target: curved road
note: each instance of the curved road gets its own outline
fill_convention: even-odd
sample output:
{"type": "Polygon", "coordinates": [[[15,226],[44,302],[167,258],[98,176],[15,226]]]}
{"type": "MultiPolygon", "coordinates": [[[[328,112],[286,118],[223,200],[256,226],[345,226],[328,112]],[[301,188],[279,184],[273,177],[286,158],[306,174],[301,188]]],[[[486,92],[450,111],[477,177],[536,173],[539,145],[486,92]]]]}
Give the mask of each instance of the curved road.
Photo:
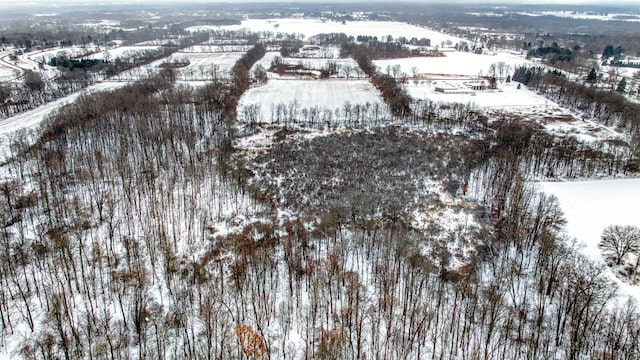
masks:
{"type": "Polygon", "coordinates": [[[15,81],[23,76],[23,69],[15,65],[13,61],[8,58],[13,52],[13,50],[7,50],[3,51],[0,51],[0,67],[3,68],[2,70],[8,69],[8,71],[13,71],[15,76],[4,76],[0,75],[0,81],[4,81],[8,82],[15,81]]]}

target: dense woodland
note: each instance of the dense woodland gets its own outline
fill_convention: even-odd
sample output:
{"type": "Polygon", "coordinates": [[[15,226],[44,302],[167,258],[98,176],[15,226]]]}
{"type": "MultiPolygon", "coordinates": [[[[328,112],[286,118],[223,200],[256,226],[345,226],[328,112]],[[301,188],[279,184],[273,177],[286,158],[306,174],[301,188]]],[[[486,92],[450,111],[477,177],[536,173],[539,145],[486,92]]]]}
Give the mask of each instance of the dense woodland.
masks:
{"type": "Polygon", "coordinates": [[[300,122],[288,118],[269,126],[255,122],[238,122],[238,99],[253,83],[252,65],[265,55],[266,44],[257,43],[233,66],[232,77],[195,88],[177,85],[174,70],[169,67],[109,93],[86,94],[49,116],[41,130],[16,134],[0,170],[0,347],[16,346],[12,357],[30,359],[498,359],[635,359],[640,357],[640,313],[636,303],[619,296],[604,266],[595,265],[577,252],[576,245],[560,233],[564,220],[556,198],[537,192],[528,180],[539,178],[576,178],[638,175],[638,108],[616,93],[576,83],[541,69],[517,69],[530,87],[634,138],[633,144],[611,141],[589,144],[548,134],[539,125],[506,114],[489,116],[470,105],[411,101],[398,78],[381,72],[370,62],[373,55],[365,45],[343,44],[343,55],[353,57],[381,94],[391,114],[353,107],[343,107],[344,116],[300,122]],[[272,145],[258,150],[240,146],[241,139],[272,130],[272,145]],[[447,224],[448,213],[459,214],[466,220],[447,224]],[[424,221],[416,220],[416,210],[427,215],[424,221]]]}

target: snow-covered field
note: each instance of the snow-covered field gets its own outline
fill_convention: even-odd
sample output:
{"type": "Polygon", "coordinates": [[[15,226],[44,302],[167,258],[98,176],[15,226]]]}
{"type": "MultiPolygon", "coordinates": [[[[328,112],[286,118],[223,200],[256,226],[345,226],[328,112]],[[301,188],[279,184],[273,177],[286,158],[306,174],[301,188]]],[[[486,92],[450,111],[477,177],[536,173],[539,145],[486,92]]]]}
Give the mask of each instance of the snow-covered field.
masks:
{"type": "MultiPolygon", "coordinates": [[[[602,232],[608,225],[634,225],[640,227],[640,216],[638,216],[638,207],[640,203],[640,179],[622,179],[618,180],[600,180],[573,182],[543,182],[539,184],[542,191],[555,195],[558,199],[567,221],[566,229],[568,236],[576,238],[578,242],[584,244],[583,253],[595,261],[602,263],[603,259],[598,246],[602,232]]],[[[640,300],[640,287],[627,285],[621,283],[623,292],[628,292],[640,300]]]]}
{"type": "Polygon", "coordinates": [[[138,53],[149,51],[153,51],[157,50],[161,46],[123,46],[119,47],[105,51],[95,53],[88,57],[89,59],[108,60],[112,61],[118,58],[124,58],[129,57],[138,53]]]}
{"type": "Polygon", "coordinates": [[[502,62],[511,67],[510,75],[515,67],[522,65],[532,65],[533,63],[520,56],[513,55],[506,53],[498,53],[495,55],[481,55],[469,52],[445,52],[446,56],[438,57],[420,57],[393,59],[375,60],[374,64],[379,67],[382,72],[386,71],[387,67],[392,67],[399,64],[402,70],[400,71],[412,76],[412,69],[414,66],[419,74],[440,75],[444,75],[448,76],[452,75],[469,76],[488,75],[490,66],[502,62]]]}
{"type": "Polygon", "coordinates": [[[617,21],[640,22],[640,16],[636,14],[624,13],[610,13],[608,12],[604,13],[588,12],[568,11],[551,11],[529,12],[520,12],[519,15],[532,16],[552,16],[564,18],[590,20],[613,21],[617,21]]]}
{"type": "Polygon", "coordinates": [[[536,112],[540,113],[541,110],[555,105],[543,96],[522,86],[521,89],[517,89],[517,83],[507,83],[499,84],[497,90],[474,91],[467,93],[444,93],[436,92],[435,88],[443,84],[448,84],[456,86],[460,88],[466,88],[462,80],[451,80],[447,81],[439,80],[419,80],[417,86],[411,79],[406,85],[409,95],[416,99],[428,99],[432,101],[443,102],[473,103],[482,108],[496,108],[503,109],[508,108],[521,110],[533,107],[530,112],[536,112]]]}
{"type": "Polygon", "coordinates": [[[57,47],[49,50],[34,52],[28,54],[29,59],[36,61],[43,61],[46,63],[48,63],[50,59],[58,56],[59,55],[63,55],[69,58],[77,58],[82,56],[100,51],[100,48],[94,45],[89,45],[85,46],[57,47]]]}
{"type": "Polygon", "coordinates": [[[174,53],[162,62],[189,62],[188,66],[182,68],[178,68],[178,78],[181,80],[193,80],[212,79],[213,77],[226,78],[230,76],[230,70],[241,57],[245,53],[239,52],[202,53],[174,53]]]}
{"type": "Polygon", "coordinates": [[[335,59],[307,58],[302,58],[288,57],[282,59],[283,63],[292,65],[296,65],[300,64],[306,69],[311,69],[320,70],[327,69],[329,63],[335,63],[339,67],[347,66],[354,67],[358,67],[357,63],[353,58],[335,59]]]}
{"type": "Polygon", "coordinates": [[[0,60],[0,82],[6,82],[11,81],[19,77],[21,72],[16,68],[8,66],[7,66],[2,62],[0,60]]]}
{"type": "Polygon", "coordinates": [[[207,53],[230,52],[245,52],[249,50],[254,46],[250,45],[238,45],[231,44],[229,45],[197,45],[181,50],[181,52],[188,53],[207,53]]]}
{"type": "Polygon", "coordinates": [[[247,30],[255,32],[288,33],[295,33],[303,35],[307,38],[322,33],[344,33],[348,36],[356,36],[361,35],[376,36],[380,39],[389,35],[395,38],[402,36],[409,38],[429,38],[433,46],[449,41],[453,44],[458,43],[461,39],[439,32],[406,23],[386,21],[350,21],[345,23],[329,21],[325,22],[318,18],[301,19],[297,18],[289,18],[285,19],[256,19],[244,20],[240,25],[220,26],[213,26],[207,25],[190,27],[186,29],[191,32],[213,30],[247,30]]]}
{"type": "Polygon", "coordinates": [[[254,71],[259,64],[263,69],[269,69],[272,63],[275,59],[276,57],[280,57],[280,53],[276,51],[269,51],[265,53],[265,55],[252,66],[251,71],[254,71]]]}
{"type": "Polygon", "coordinates": [[[139,80],[144,75],[157,71],[164,63],[172,63],[189,62],[187,66],[176,68],[177,76],[177,80],[184,81],[196,81],[211,80],[214,78],[225,78],[230,76],[229,72],[236,62],[244,53],[240,52],[224,53],[186,53],[182,52],[175,53],[167,57],[139,67],[126,71],[116,77],[120,80],[134,81],[139,80]]]}
{"type": "Polygon", "coordinates": [[[309,46],[305,46],[296,54],[292,55],[296,57],[307,58],[339,58],[340,48],[335,46],[321,47],[309,46]]]}
{"type": "Polygon", "coordinates": [[[136,46],[158,46],[174,44],[180,44],[180,39],[184,36],[178,35],[169,38],[152,40],[141,42],[134,44],[136,46]]]}
{"type": "Polygon", "coordinates": [[[244,117],[244,111],[248,106],[255,105],[259,106],[258,122],[273,122],[278,105],[283,105],[288,108],[294,103],[297,110],[316,108],[333,112],[337,109],[342,109],[347,101],[351,106],[368,104],[372,107],[378,104],[382,113],[386,113],[386,107],[379,93],[368,80],[293,80],[275,79],[270,81],[265,85],[251,88],[240,99],[238,115],[241,119],[247,121],[244,117]]]}
{"type": "MultiPolygon", "coordinates": [[[[635,74],[640,72],[640,68],[629,67],[615,66],[611,66],[607,65],[601,67],[601,72],[603,75],[603,80],[608,80],[612,74],[615,78],[617,74],[616,80],[620,79],[623,76],[627,78],[627,80],[631,79],[635,74]]],[[[617,85],[617,80],[613,83],[617,85]]]]}

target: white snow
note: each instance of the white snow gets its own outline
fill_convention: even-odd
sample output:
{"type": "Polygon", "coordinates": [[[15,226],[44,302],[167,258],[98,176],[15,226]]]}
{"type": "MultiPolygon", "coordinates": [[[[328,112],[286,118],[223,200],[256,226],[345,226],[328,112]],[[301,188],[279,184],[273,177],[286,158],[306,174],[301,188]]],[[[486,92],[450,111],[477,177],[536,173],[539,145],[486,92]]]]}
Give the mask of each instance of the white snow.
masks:
{"type": "Polygon", "coordinates": [[[255,63],[251,69],[252,73],[255,70],[258,65],[262,66],[265,70],[270,68],[272,63],[275,59],[276,57],[280,57],[280,53],[276,51],[269,51],[265,53],[265,54],[262,58],[255,63]]]}
{"type": "Polygon", "coordinates": [[[80,95],[96,92],[112,90],[122,87],[128,84],[127,82],[103,82],[88,87],[80,91],[41,106],[29,111],[24,112],[12,117],[0,120],[0,161],[3,161],[5,157],[10,153],[7,150],[10,145],[13,133],[25,129],[32,129],[38,126],[50,114],[56,110],[66,105],[74,102],[80,95]]]}
{"type": "Polygon", "coordinates": [[[33,52],[28,54],[29,59],[36,61],[42,61],[42,59],[46,63],[52,58],[62,55],[66,56],[70,58],[75,58],[90,54],[100,50],[100,48],[92,44],[88,44],[90,45],[84,46],[58,47],[41,51],[33,52]]]}
{"type": "Polygon", "coordinates": [[[522,65],[533,65],[532,62],[522,57],[506,53],[498,53],[495,55],[482,55],[469,52],[446,52],[444,57],[417,57],[393,59],[375,60],[374,64],[379,67],[382,72],[386,72],[387,66],[401,65],[401,71],[412,76],[412,67],[416,67],[419,74],[440,75],[448,75],[471,76],[488,75],[490,66],[497,63],[502,62],[511,66],[511,70],[508,74],[512,74],[515,67],[522,65]]]}
{"type": "Polygon", "coordinates": [[[83,94],[96,92],[116,89],[126,85],[126,83],[118,82],[103,82],[88,87],[85,89],[41,106],[35,109],[25,112],[9,118],[0,120],[0,135],[2,135],[22,129],[32,127],[40,124],[45,119],[47,115],[51,113],[55,110],[67,104],[74,102],[79,96],[83,94]]]}
{"type": "Polygon", "coordinates": [[[227,53],[223,52],[217,53],[189,53],[179,52],[153,62],[124,72],[116,76],[117,79],[135,81],[147,74],[158,70],[163,63],[189,62],[187,66],[175,69],[177,73],[177,79],[181,81],[196,81],[211,80],[214,78],[226,78],[230,76],[229,72],[236,62],[245,53],[239,52],[235,52],[227,53]]]}
{"type": "Polygon", "coordinates": [[[454,85],[460,88],[466,88],[463,80],[450,80],[446,81],[440,80],[419,80],[417,86],[411,79],[406,85],[409,95],[416,99],[426,99],[439,102],[473,103],[482,108],[496,108],[500,110],[505,110],[506,108],[522,110],[528,110],[532,113],[540,113],[541,109],[556,105],[543,96],[523,86],[517,90],[517,83],[508,83],[498,84],[498,90],[492,90],[474,91],[466,93],[441,93],[435,91],[435,87],[439,86],[445,83],[454,85]]]}
{"type": "Polygon", "coordinates": [[[24,70],[29,70],[39,72],[44,80],[49,80],[55,78],[59,72],[55,68],[45,65],[41,68],[38,62],[39,60],[32,60],[29,56],[34,53],[28,53],[17,56],[16,60],[11,60],[10,55],[14,51],[7,50],[0,52],[0,81],[15,81],[23,74],[24,70]]]}
{"type": "MultiPolygon", "coordinates": [[[[598,180],[574,182],[543,182],[539,183],[541,190],[557,197],[567,220],[566,231],[569,236],[576,238],[578,242],[585,245],[580,251],[596,262],[603,263],[603,258],[598,246],[602,232],[608,225],[634,225],[640,227],[640,217],[638,213],[640,201],[640,179],[620,179],[616,180],[598,180]]],[[[627,293],[634,296],[640,301],[640,287],[626,284],[617,281],[620,285],[623,293],[627,293]]]]}
{"type": "Polygon", "coordinates": [[[15,68],[3,65],[5,64],[1,62],[0,63],[0,82],[6,82],[14,80],[18,77],[20,76],[21,71],[15,68]]]}
{"type": "Polygon", "coordinates": [[[303,35],[307,38],[322,33],[344,33],[348,36],[356,36],[361,35],[376,36],[381,39],[390,35],[395,38],[403,36],[409,39],[413,37],[430,39],[433,46],[449,41],[454,44],[464,40],[443,33],[406,23],[386,21],[350,21],[345,23],[329,21],[324,22],[318,18],[301,19],[297,18],[285,18],[283,19],[256,19],[244,20],[240,25],[220,26],[195,26],[185,29],[189,31],[226,30],[247,30],[255,32],[288,33],[303,35]]]}
{"type": "Polygon", "coordinates": [[[230,44],[228,45],[196,45],[182,50],[179,52],[190,53],[207,53],[230,52],[246,52],[254,47],[251,45],[244,45],[230,44]]]}
{"type": "Polygon", "coordinates": [[[520,12],[519,15],[532,16],[552,16],[566,18],[588,20],[615,21],[640,22],[640,16],[636,14],[624,13],[612,13],[584,12],[574,11],[576,10],[568,11],[555,11],[525,12],[520,12]]]}
{"type": "Polygon", "coordinates": [[[210,79],[213,77],[219,77],[226,78],[230,76],[230,70],[242,56],[243,52],[229,52],[207,53],[184,53],[175,53],[162,61],[165,62],[184,62],[188,61],[189,65],[183,68],[178,68],[178,78],[182,80],[195,80],[210,79]]]}
{"type": "Polygon", "coordinates": [[[291,65],[302,65],[306,69],[324,70],[328,68],[329,63],[335,63],[338,67],[349,66],[353,68],[359,67],[356,61],[352,58],[336,59],[309,58],[303,58],[287,57],[282,59],[283,63],[291,65]]]}
{"type": "Polygon", "coordinates": [[[154,51],[158,50],[161,46],[122,46],[93,54],[87,57],[90,59],[107,60],[111,61],[117,58],[124,58],[129,57],[141,52],[150,51],[154,51]]]}
{"type": "Polygon", "coordinates": [[[280,104],[287,106],[295,102],[298,110],[316,107],[333,111],[342,108],[347,101],[352,105],[379,104],[386,112],[386,108],[379,93],[368,80],[306,80],[272,79],[266,85],[250,88],[240,99],[238,115],[242,118],[244,107],[257,103],[260,107],[259,121],[270,122],[272,118],[272,111],[280,104]]]}

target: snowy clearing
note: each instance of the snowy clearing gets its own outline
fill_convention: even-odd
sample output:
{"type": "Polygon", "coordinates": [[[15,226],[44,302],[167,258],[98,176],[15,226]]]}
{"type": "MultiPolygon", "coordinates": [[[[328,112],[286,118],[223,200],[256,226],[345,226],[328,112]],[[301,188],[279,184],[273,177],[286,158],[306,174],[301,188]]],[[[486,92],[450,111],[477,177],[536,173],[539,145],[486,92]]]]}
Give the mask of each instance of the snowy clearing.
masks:
{"type": "Polygon", "coordinates": [[[499,84],[497,90],[470,91],[457,93],[444,93],[438,92],[434,89],[439,86],[454,86],[460,89],[466,88],[463,80],[452,80],[448,81],[440,80],[436,81],[426,80],[421,80],[416,84],[410,80],[406,85],[409,95],[416,99],[428,99],[432,101],[442,102],[473,103],[482,108],[490,108],[494,107],[502,109],[506,107],[521,109],[530,108],[532,112],[540,113],[542,105],[545,107],[554,105],[550,101],[543,96],[522,86],[521,89],[517,89],[517,83],[509,83],[499,84]]]}
{"type": "Polygon", "coordinates": [[[130,57],[136,54],[147,51],[154,51],[158,50],[161,46],[124,46],[96,53],[89,56],[88,59],[105,60],[114,60],[118,58],[125,58],[130,57]]]}
{"type": "Polygon", "coordinates": [[[386,21],[352,21],[344,23],[328,21],[324,22],[317,18],[304,19],[294,18],[284,19],[252,19],[242,21],[241,25],[219,26],[211,26],[207,25],[190,27],[185,30],[194,32],[212,30],[247,30],[255,32],[290,33],[297,33],[303,35],[307,38],[323,33],[344,33],[348,36],[366,35],[381,38],[391,35],[395,38],[402,36],[409,38],[429,38],[433,46],[449,41],[454,44],[465,40],[439,32],[406,23],[386,21]]]}
{"type": "MultiPolygon", "coordinates": [[[[596,262],[603,263],[603,258],[598,245],[603,229],[610,225],[631,225],[640,226],[640,219],[637,208],[640,203],[640,179],[622,179],[618,180],[599,180],[575,182],[543,182],[539,183],[541,190],[557,197],[567,220],[566,231],[569,236],[576,238],[579,243],[584,244],[583,253],[596,262]]],[[[622,291],[633,295],[640,300],[640,287],[628,285],[617,281],[621,286],[622,291]]]]}
{"type": "Polygon", "coordinates": [[[266,52],[264,56],[253,65],[251,69],[252,73],[259,66],[260,66],[264,69],[269,69],[271,66],[274,60],[278,57],[280,57],[280,53],[277,51],[268,51],[270,52],[266,52]]]}
{"type": "Polygon", "coordinates": [[[253,48],[253,45],[237,45],[231,44],[229,45],[196,45],[182,50],[179,52],[188,53],[207,53],[230,52],[245,52],[253,48]]]}
{"type": "Polygon", "coordinates": [[[19,77],[21,74],[21,70],[18,68],[6,63],[1,59],[0,60],[0,82],[7,82],[12,81],[19,77]]]}
{"type": "Polygon", "coordinates": [[[528,12],[519,12],[518,15],[531,16],[552,16],[564,18],[588,20],[615,21],[640,22],[640,16],[628,13],[600,13],[590,12],[568,11],[550,11],[528,12]]]}
{"type": "Polygon", "coordinates": [[[230,77],[230,70],[241,57],[245,53],[237,52],[226,53],[222,52],[216,53],[185,53],[182,52],[173,54],[162,61],[167,63],[176,62],[189,62],[188,66],[182,68],[178,68],[178,78],[181,80],[198,80],[218,78],[225,78],[230,77]]]}
{"type": "MultiPolygon", "coordinates": [[[[392,67],[395,65],[401,65],[401,71],[412,76],[412,67],[416,67],[419,74],[434,75],[444,75],[449,76],[453,75],[466,76],[471,76],[488,75],[490,66],[497,63],[502,62],[511,66],[510,74],[512,73],[515,66],[526,65],[533,65],[534,63],[519,56],[513,55],[506,53],[498,53],[495,55],[483,55],[467,52],[446,52],[444,57],[420,57],[378,60],[374,60],[374,64],[379,67],[382,72],[386,71],[387,67],[392,67]]],[[[506,78],[507,72],[504,75],[506,78]]]]}
{"type": "Polygon", "coordinates": [[[327,69],[330,63],[334,63],[336,66],[341,67],[347,66],[354,67],[359,67],[356,61],[352,58],[336,59],[307,58],[286,57],[282,59],[284,64],[293,65],[302,65],[306,69],[324,70],[327,69]]]}
{"type": "Polygon", "coordinates": [[[379,106],[380,112],[386,114],[387,109],[379,93],[368,80],[287,80],[280,79],[269,81],[266,85],[251,88],[244,94],[240,100],[238,113],[240,120],[248,121],[246,112],[249,106],[259,106],[256,121],[261,122],[274,122],[277,117],[276,111],[279,106],[290,107],[293,103],[296,110],[316,108],[333,112],[344,107],[347,101],[351,106],[358,105],[366,106],[368,104],[372,107],[379,106]]]}
{"type": "Polygon", "coordinates": [[[29,59],[36,61],[42,61],[47,64],[51,58],[54,58],[60,55],[63,55],[69,58],[77,58],[100,51],[100,47],[90,44],[91,45],[83,46],[57,47],[52,49],[48,49],[44,51],[33,52],[28,54],[29,59]]]}
{"type": "Polygon", "coordinates": [[[139,67],[126,71],[115,76],[119,80],[136,81],[147,75],[159,69],[163,64],[170,63],[183,63],[188,65],[176,68],[177,80],[184,81],[210,81],[216,78],[228,78],[230,75],[229,71],[242,56],[244,53],[239,52],[225,53],[184,53],[180,52],[139,67]]]}

